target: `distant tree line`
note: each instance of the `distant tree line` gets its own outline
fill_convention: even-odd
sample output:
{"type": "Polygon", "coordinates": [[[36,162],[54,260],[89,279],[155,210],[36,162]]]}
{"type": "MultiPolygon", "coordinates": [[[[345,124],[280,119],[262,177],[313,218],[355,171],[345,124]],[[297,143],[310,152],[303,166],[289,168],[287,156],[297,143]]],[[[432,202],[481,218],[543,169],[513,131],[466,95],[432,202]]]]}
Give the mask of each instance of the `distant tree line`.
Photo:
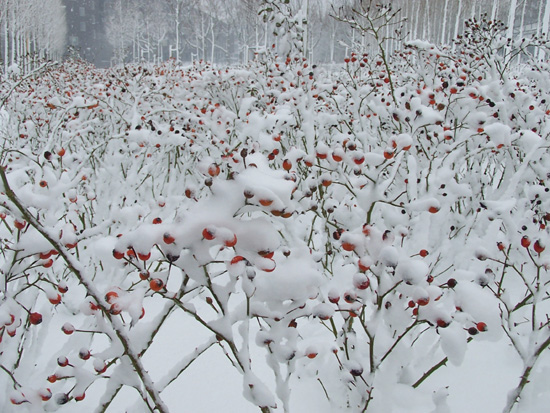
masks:
{"type": "MultiPolygon", "coordinates": [[[[368,6],[371,0],[160,0],[153,2],[146,0],[112,0],[108,6],[106,27],[108,38],[114,49],[114,62],[161,61],[169,57],[182,61],[201,59],[216,63],[244,63],[258,52],[272,49],[272,45],[276,45],[275,51],[285,50],[281,40],[285,27],[285,9],[288,18],[295,18],[292,28],[300,32],[302,52],[312,61],[329,63],[339,61],[352,49],[362,48],[367,51],[375,46],[376,39],[370,38],[337,17],[351,16],[353,8],[368,6]]],[[[499,19],[507,25],[509,37],[547,34],[550,15],[550,0],[500,0],[492,2],[480,2],[476,0],[383,0],[375,3],[390,4],[398,14],[396,21],[402,20],[402,27],[388,26],[381,35],[389,51],[397,48],[403,40],[420,39],[442,44],[450,44],[457,34],[462,33],[464,20],[485,14],[492,20],[499,19]]]]}
{"type": "MultiPolygon", "coordinates": [[[[420,39],[439,44],[451,44],[454,38],[463,31],[463,21],[486,14],[491,20],[500,20],[506,24],[508,37],[547,36],[550,18],[550,0],[496,0],[492,2],[468,0],[236,0],[110,0],[105,3],[105,30],[107,38],[113,49],[112,64],[144,61],[159,62],[171,57],[182,62],[202,59],[214,63],[233,64],[246,62],[258,53],[273,52],[283,55],[287,52],[289,38],[293,38],[301,53],[311,61],[323,63],[339,62],[353,50],[368,52],[375,49],[381,40],[389,52],[401,47],[403,40],[420,39]],[[390,5],[400,24],[385,26],[378,40],[366,34],[347,20],[354,17],[353,10],[380,3],[390,5]]],[[[4,70],[16,63],[24,69],[39,59],[60,59],[66,50],[67,28],[62,0],[1,0],[0,5],[0,58],[4,70]]],[[[539,56],[544,58],[544,50],[539,56]]]]}

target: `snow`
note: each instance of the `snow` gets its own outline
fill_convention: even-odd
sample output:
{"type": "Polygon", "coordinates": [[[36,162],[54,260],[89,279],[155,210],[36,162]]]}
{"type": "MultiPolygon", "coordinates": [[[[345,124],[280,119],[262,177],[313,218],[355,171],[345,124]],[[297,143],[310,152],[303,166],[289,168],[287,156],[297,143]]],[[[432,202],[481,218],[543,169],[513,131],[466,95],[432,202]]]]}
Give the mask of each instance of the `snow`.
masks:
{"type": "MultiPolygon", "coordinates": [[[[302,59],[254,61],[243,67],[176,66],[171,63],[99,70],[68,63],[17,88],[1,108],[2,172],[8,183],[0,197],[2,249],[0,261],[0,328],[2,364],[15,375],[0,374],[0,386],[30,411],[92,411],[105,402],[114,411],[146,411],[143,399],[176,412],[184,399],[190,411],[258,411],[349,411],[426,412],[472,411],[472,403],[482,411],[502,411],[508,391],[516,389],[525,367],[535,364],[515,410],[535,411],[547,401],[543,379],[549,368],[547,351],[536,352],[548,335],[548,213],[550,206],[546,136],[550,129],[541,95],[549,86],[521,72],[531,68],[511,67],[506,79],[495,77],[472,54],[450,59],[451,50],[414,40],[410,54],[391,56],[394,100],[383,64],[362,68],[358,57],[344,69],[316,70],[312,80],[297,73],[309,69],[302,59]],[[41,312],[42,324],[30,324],[29,312],[41,312]],[[48,387],[55,396],[42,402],[38,391],[48,387]],[[54,400],[68,393],[70,401],[59,407],[54,400]],[[45,380],[54,373],[67,376],[51,384],[45,380]],[[67,357],[71,366],[59,367],[57,357],[67,357]],[[78,355],[81,348],[91,353],[89,361],[78,355]],[[28,98],[42,103],[31,107],[28,98]],[[80,403],[73,398],[86,392],[80,403]]],[[[18,405],[0,399],[1,411],[17,411],[18,405]]],[[[0,92],[10,91],[10,78],[0,92]]]]}

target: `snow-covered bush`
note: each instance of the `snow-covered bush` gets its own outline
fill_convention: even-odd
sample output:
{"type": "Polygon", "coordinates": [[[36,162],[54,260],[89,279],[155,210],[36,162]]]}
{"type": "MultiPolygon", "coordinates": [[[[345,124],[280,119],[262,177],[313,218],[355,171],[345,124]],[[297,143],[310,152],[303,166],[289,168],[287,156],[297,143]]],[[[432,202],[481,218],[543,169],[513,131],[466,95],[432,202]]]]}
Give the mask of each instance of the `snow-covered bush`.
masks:
{"type": "MultiPolygon", "coordinates": [[[[549,84],[540,67],[506,68],[506,76],[480,68],[481,57],[457,45],[457,50],[411,41],[406,49],[384,60],[353,52],[339,71],[329,71],[299,59],[255,61],[244,67],[220,68],[201,63],[190,67],[139,65],[100,70],[74,62],[40,69],[15,83],[6,79],[1,90],[0,132],[4,140],[1,157],[2,247],[0,296],[1,382],[11,401],[2,402],[3,411],[73,411],[77,402],[87,410],[168,411],[194,395],[184,384],[187,375],[232,386],[234,377],[240,377],[243,397],[263,411],[291,411],[315,404],[319,411],[427,411],[445,407],[446,383],[436,379],[449,366],[460,366],[472,344],[510,340],[524,366],[505,409],[541,402],[534,366],[550,344],[548,320],[548,187],[549,84]],[[202,375],[188,373],[203,360],[202,375]]],[[[204,398],[196,411],[206,410],[212,401],[204,398]]]]}

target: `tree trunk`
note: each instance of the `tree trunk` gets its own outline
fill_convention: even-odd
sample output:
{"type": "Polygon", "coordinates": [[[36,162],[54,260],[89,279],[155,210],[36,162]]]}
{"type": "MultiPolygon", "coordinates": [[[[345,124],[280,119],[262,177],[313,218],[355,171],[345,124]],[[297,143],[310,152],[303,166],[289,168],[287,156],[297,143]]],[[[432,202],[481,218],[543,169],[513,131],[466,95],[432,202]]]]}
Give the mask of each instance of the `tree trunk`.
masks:
{"type": "MultiPolygon", "coordinates": [[[[462,7],[462,0],[459,0],[458,4],[458,8],[456,16],[455,22],[454,39],[455,37],[455,40],[458,35],[460,23],[460,18],[462,7]]],[[[454,43],[452,49],[454,52],[455,48],[455,44],[454,43]]]]}
{"type": "Polygon", "coordinates": [[[176,7],[176,23],[175,27],[176,45],[176,60],[179,64],[180,60],[180,43],[179,45],[180,37],[180,4],[181,3],[177,2],[176,7]]]}
{"type": "MultiPolygon", "coordinates": [[[[550,0],[546,0],[546,2],[544,14],[542,24],[542,32],[547,39],[548,39],[548,31],[550,27],[550,0]]],[[[544,48],[540,48],[539,51],[539,58],[542,62],[545,58],[546,54],[544,48]]]]}
{"type": "Polygon", "coordinates": [[[441,45],[446,44],[446,32],[448,4],[448,0],[445,0],[443,11],[443,20],[441,32],[440,41],[441,45]]]}
{"type": "Polygon", "coordinates": [[[517,0],[511,0],[510,3],[510,7],[508,17],[508,25],[507,34],[506,34],[508,38],[513,38],[514,25],[515,21],[516,13],[517,0]]]}
{"type": "Polygon", "coordinates": [[[215,32],[214,28],[215,26],[213,22],[213,18],[211,15],[210,19],[211,37],[211,54],[210,63],[213,64],[214,64],[215,51],[215,44],[216,40],[215,36],[215,32]]]}

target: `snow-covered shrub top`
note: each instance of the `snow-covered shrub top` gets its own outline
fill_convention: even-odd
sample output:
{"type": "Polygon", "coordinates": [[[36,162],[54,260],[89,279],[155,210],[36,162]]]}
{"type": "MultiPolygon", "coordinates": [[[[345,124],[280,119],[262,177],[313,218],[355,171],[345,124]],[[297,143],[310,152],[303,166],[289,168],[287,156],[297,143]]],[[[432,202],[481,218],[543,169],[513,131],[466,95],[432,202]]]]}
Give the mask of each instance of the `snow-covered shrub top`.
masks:
{"type": "MultiPolygon", "coordinates": [[[[341,70],[329,71],[299,59],[259,61],[240,68],[217,68],[200,62],[192,66],[131,66],[102,70],[70,62],[1,84],[2,184],[0,286],[1,383],[14,404],[34,410],[74,411],[76,401],[103,412],[112,402],[127,407],[177,411],[186,389],[177,386],[190,362],[218,351],[243,379],[243,396],[264,411],[292,410],[295,386],[304,386],[329,412],[343,409],[385,411],[393,404],[409,403],[410,411],[426,411],[446,401],[430,394],[444,385],[427,379],[448,362],[460,366],[470,340],[510,340],[528,367],[548,347],[548,220],[550,216],[548,136],[550,106],[547,67],[530,66],[502,73],[491,71],[484,57],[413,41],[390,61],[391,74],[379,58],[352,53],[341,70]],[[168,365],[157,353],[174,341],[185,343],[185,352],[173,354],[168,365]],[[138,389],[119,401],[116,394],[128,387],[138,389]],[[391,397],[397,387],[404,389],[399,401],[391,397]]],[[[5,399],[1,410],[17,409],[5,399]]]]}

